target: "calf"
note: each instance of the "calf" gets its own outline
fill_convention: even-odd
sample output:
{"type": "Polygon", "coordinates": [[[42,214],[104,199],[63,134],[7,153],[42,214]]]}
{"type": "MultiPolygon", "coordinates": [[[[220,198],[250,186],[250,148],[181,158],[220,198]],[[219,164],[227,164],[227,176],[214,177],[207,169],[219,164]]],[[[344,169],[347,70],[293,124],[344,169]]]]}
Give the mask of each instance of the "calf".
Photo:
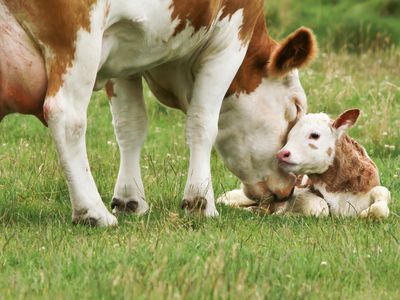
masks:
{"type": "Polygon", "coordinates": [[[375,164],[369,157],[363,147],[345,133],[347,129],[354,125],[359,115],[358,108],[344,112],[334,122],[325,113],[313,114],[308,114],[300,118],[288,134],[287,143],[277,154],[280,168],[286,172],[306,176],[300,176],[293,194],[286,202],[274,203],[269,199],[259,202],[249,199],[242,190],[235,190],[227,193],[218,199],[218,201],[231,206],[244,207],[270,214],[297,214],[319,216],[325,216],[329,214],[341,216],[355,216],[381,218],[386,218],[389,214],[390,193],[387,188],[380,186],[379,172],[375,164]]]}
{"type": "Polygon", "coordinates": [[[380,181],[378,169],[363,147],[345,133],[347,129],[354,125],[359,116],[360,110],[352,109],[341,114],[334,122],[325,113],[309,114],[301,118],[289,133],[287,142],[277,155],[280,167],[287,172],[292,172],[298,174],[307,174],[308,178],[307,187],[323,198],[327,202],[331,214],[342,216],[354,216],[382,218],[388,217],[389,213],[390,192],[384,187],[380,186],[380,181]]]}

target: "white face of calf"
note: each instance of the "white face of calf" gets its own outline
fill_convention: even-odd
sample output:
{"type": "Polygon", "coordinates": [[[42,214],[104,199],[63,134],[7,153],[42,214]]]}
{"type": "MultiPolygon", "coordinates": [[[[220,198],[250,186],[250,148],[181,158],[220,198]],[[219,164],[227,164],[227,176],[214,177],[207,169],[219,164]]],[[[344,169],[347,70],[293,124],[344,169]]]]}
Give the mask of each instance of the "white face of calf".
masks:
{"type": "Polygon", "coordinates": [[[301,118],[291,130],[288,135],[288,139],[286,145],[278,152],[277,157],[280,167],[286,172],[292,172],[298,174],[320,174],[326,171],[333,162],[335,151],[335,146],[336,142],[341,135],[356,122],[360,112],[357,108],[342,113],[334,122],[325,113],[312,114],[308,114],[301,118]]]}

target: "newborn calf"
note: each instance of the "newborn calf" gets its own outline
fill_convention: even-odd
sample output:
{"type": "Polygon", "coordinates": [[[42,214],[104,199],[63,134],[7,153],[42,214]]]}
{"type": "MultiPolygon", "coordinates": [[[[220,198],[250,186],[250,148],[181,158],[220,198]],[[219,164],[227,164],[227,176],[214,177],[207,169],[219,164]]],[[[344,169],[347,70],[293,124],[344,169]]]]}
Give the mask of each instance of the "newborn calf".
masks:
{"type": "Polygon", "coordinates": [[[322,198],[328,203],[330,214],[344,216],[353,216],[357,215],[364,217],[386,218],[389,214],[390,193],[387,188],[380,186],[379,172],[375,164],[369,157],[364,148],[346,134],[346,130],[355,124],[360,112],[357,108],[342,113],[334,122],[324,113],[306,115],[299,120],[289,133],[287,142],[277,155],[279,165],[284,171],[299,174],[306,174],[308,178],[307,187],[322,198]]]}

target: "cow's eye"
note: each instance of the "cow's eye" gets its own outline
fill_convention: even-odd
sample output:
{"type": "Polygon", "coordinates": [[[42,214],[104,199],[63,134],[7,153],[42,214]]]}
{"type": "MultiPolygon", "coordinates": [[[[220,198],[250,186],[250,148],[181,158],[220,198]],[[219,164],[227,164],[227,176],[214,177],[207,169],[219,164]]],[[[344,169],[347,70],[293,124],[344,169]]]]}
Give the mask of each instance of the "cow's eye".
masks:
{"type": "Polygon", "coordinates": [[[311,133],[309,137],[310,139],[317,140],[320,138],[320,134],[318,133],[311,133]]]}

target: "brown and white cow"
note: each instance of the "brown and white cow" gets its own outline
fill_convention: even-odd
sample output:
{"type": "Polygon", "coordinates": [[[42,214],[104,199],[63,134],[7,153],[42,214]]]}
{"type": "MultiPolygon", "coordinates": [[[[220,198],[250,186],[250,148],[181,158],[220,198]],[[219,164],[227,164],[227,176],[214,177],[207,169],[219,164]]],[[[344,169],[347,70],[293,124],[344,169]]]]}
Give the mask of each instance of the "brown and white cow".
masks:
{"type": "Polygon", "coordinates": [[[90,221],[100,226],[115,225],[118,221],[104,206],[90,171],[85,145],[86,113],[92,90],[105,87],[110,98],[113,121],[121,155],[120,168],[112,202],[113,211],[134,211],[140,214],[148,211],[140,171],[140,150],[146,136],[147,120],[142,88],[143,77],[161,103],[181,110],[187,114],[187,139],[190,149],[190,165],[184,194],[183,207],[188,211],[201,209],[206,216],[216,216],[210,169],[210,155],[213,144],[230,170],[239,177],[251,197],[258,198],[271,193],[279,198],[287,196],[293,188],[293,177],[279,171],[274,154],[281,148],[288,128],[306,109],[306,98],[299,80],[297,69],[311,60],[316,53],[316,45],[311,31],[302,27],[279,44],[269,37],[266,27],[262,0],[204,0],[198,1],[176,0],[51,0],[0,0],[0,36],[2,56],[0,60],[0,118],[11,112],[34,114],[48,126],[56,145],[60,161],[67,179],[72,205],[74,222],[90,221]]]}

